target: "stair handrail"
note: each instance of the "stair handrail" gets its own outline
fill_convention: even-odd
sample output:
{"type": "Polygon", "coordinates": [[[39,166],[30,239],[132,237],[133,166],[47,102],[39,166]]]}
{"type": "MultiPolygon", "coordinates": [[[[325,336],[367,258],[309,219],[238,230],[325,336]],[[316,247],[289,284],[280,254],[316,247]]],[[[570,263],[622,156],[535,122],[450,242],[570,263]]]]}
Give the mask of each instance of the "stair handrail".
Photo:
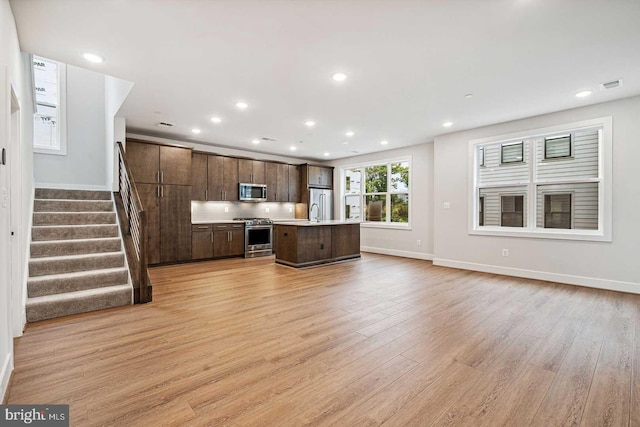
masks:
{"type": "Polygon", "coordinates": [[[125,214],[127,218],[123,232],[131,237],[135,251],[135,257],[133,257],[135,274],[132,274],[132,281],[134,282],[135,298],[135,303],[146,303],[152,301],[152,293],[149,284],[147,254],[147,218],[146,213],[140,199],[138,191],[125,155],[125,151],[122,142],[118,141],[117,144],[119,156],[119,172],[120,192],[125,214]]]}

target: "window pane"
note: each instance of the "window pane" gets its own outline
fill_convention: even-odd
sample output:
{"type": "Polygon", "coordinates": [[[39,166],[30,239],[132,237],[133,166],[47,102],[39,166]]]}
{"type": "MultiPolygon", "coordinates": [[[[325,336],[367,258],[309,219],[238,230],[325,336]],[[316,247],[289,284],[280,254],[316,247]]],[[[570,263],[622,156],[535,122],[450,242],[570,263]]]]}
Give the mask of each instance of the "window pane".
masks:
{"type": "Polygon", "coordinates": [[[396,192],[408,192],[409,186],[409,162],[403,162],[401,163],[391,163],[391,191],[396,192]]]}
{"type": "Polygon", "coordinates": [[[479,201],[478,208],[479,209],[478,216],[478,225],[480,226],[484,226],[484,206],[485,198],[483,197],[479,197],[479,201]]]}
{"type": "Polygon", "coordinates": [[[545,159],[567,157],[571,156],[571,134],[548,138],[545,138],[545,159]]]}
{"type": "Polygon", "coordinates": [[[503,148],[503,144],[488,144],[483,146],[484,158],[484,167],[478,168],[479,183],[482,185],[491,185],[518,182],[528,182],[530,178],[529,169],[528,151],[530,142],[526,141],[523,143],[519,143],[515,146],[519,154],[522,149],[524,153],[524,161],[519,161],[506,164],[502,163],[503,148]]]}
{"type": "Polygon", "coordinates": [[[386,195],[370,195],[365,197],[366,209],[366,221],[386,221],[386,195]]]}
{"type": "Polygon", "coordinates": [[[365,168],[366,182],[366,193],[372,193],[387,192],[387,164],[383,165],[379,165],[367,167],[365,168]]]}
{"type": "Polygon", "coordinates": [[[391,194],[391,222],[402,223],[408,223],[409,215],[409,194],[391,194]]]}
{"type": "Polygon", "coordinates": [[[54,106],[58,105],[58,96],[57,92],[58,88],[58,84],[57,80],[58,76],[58,65],[56,62],[48,60],[44,58],[34,56],[33,61],[34,79],[36,99],[36,103],[54,106]]]}
{"type": "Polygon", "coordinates": [[[509,196],[501,196],[501,226],[506,227],[524,227],[524,196],[520,195],[511,195],[509,196]]]}
{"type": "Polygon", "coordinates": [[[536,157],[537,161],[536,176],[536,180],[568,180],[573,179],[596,178],[599,176],[599,147],[600,141],[598,129],[586,129],[581,131],[573,132],[573,145],[571,149],[568,149],[565,143],[564,153],[571,152],[571,157],[561,157],[562,152],[558,149],[554,148],[555,152],[559,155],[552,161],[544,161],[545,154],[549,155],[549,141],[542,138],[536,144],[536,157]]]}
{"type": "Polygon", "coordinates": [[[361,190],[361,181],[362,171],[359,169],[354,169],[350,170],[345,170],[345,194],[360,194],[361,190]]]}
{"type": "Polygon", "coordinates": [[[524,160],[523,142],[516,143],[504,144],[502,146],[501,163],[508,163],[523,162],[524,160]]]}
{"type": "Polygon", "coordinates": [[[540,228],[558,228],[592,230],[598,230],[598,214],[599,196],[598,183],[574,183],[570,184],[537,185],[536,226],[540,228]],[[562,227],[556,226],[561,219],[557,218],[563,218],[562,227]],[[570,215],[557,215],[562,212],[569,212],[570,215]],[[552,223],[545,222],[547,218],[553,218],[552,223]],[[569,194],[571,199],[566,200],[569,194]],[[567,224],[567,216],[570,218],[567,224]],[[550,200],[547,196],[552,196],[550,200]]]}
{"type": "Polygon", "coordinates": [[[349,220],[350,219],[361,219],[361,209],[360,205],[361,197],[359,196],[345,196],[345,219],[349,220]]]}
{"type": "MultiPolygon", "coordinates": [[[[522,206],[520,209],[522,212],[522,218],[523,226],[526,227],[527,223],[527,186],[517,186],[513,187],[480,188],[479,196],[483,202],[483,226],[499,227],[502,223],[502,196],[516,196],[525,195],[522,199],[522,206]]],[[[511,208],[515,211],[515,199],[508,202],[511,208]]]]}

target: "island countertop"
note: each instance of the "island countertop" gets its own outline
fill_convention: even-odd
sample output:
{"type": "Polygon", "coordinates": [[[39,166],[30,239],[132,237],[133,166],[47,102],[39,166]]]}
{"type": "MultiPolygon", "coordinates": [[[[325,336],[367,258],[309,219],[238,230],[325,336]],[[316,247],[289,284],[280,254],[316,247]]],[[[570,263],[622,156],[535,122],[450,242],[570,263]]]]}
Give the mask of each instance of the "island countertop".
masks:
{"type": "Polygon", "coordinates": [[[331,220],[319,221],[299,220],[282,220],[278,221],[274,221],[274,225],[303,226],[301,227],[318,226],[342,225],[346,225],[361,224],[357,221],[331,220]]]}

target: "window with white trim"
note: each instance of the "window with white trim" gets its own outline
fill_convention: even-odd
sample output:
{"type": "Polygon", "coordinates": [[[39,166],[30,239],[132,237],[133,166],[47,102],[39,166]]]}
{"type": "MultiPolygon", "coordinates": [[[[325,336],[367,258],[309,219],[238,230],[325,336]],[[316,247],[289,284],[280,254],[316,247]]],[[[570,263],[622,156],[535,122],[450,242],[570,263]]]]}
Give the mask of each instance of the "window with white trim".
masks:
{"type": "Polygon", "coordinates": [[[610,240],[611,202],[611,134],[612,121],[609,117],[531,131],[529,133],[471,141],[470,148],[472,171],[472,198],[469,230],[471,234],[482,234],[575,239],[586,240],[610,240]]]}
{"type": "Polygon", "coordinates": [[[409,220],[410,186],[409,188],[410,165],[409,158],[400,160],[376,163],[342,169],[342,182],[341,186],[342,198],[342,219],[366,222],[374,224],[378,223],[389,224],[407,225],[409,220]]]}
{"type": "Polygon", "coordinates": [[[32,66],[36,109],[34,116],[33,144],[35,152],[62,155],[66,154],[65,98],[66,86],[66,69],[64,64],[41,57],[33,56],[32,66]]]}

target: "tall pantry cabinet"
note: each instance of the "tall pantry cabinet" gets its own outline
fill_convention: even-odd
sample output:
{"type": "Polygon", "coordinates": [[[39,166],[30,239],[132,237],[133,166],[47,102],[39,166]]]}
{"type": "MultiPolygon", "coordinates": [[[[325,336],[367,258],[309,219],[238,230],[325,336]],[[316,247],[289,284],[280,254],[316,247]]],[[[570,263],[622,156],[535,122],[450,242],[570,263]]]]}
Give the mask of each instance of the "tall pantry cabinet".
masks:
{"type": "Polygon", "coordinates": [[[190,211],[191,191],[191,148],[163,145],[137,140],[127,139],[126,155],[143,207],[147,211],[148,259],[149,264],[183,261],[191,260],[191,215],[190,211]]]}

